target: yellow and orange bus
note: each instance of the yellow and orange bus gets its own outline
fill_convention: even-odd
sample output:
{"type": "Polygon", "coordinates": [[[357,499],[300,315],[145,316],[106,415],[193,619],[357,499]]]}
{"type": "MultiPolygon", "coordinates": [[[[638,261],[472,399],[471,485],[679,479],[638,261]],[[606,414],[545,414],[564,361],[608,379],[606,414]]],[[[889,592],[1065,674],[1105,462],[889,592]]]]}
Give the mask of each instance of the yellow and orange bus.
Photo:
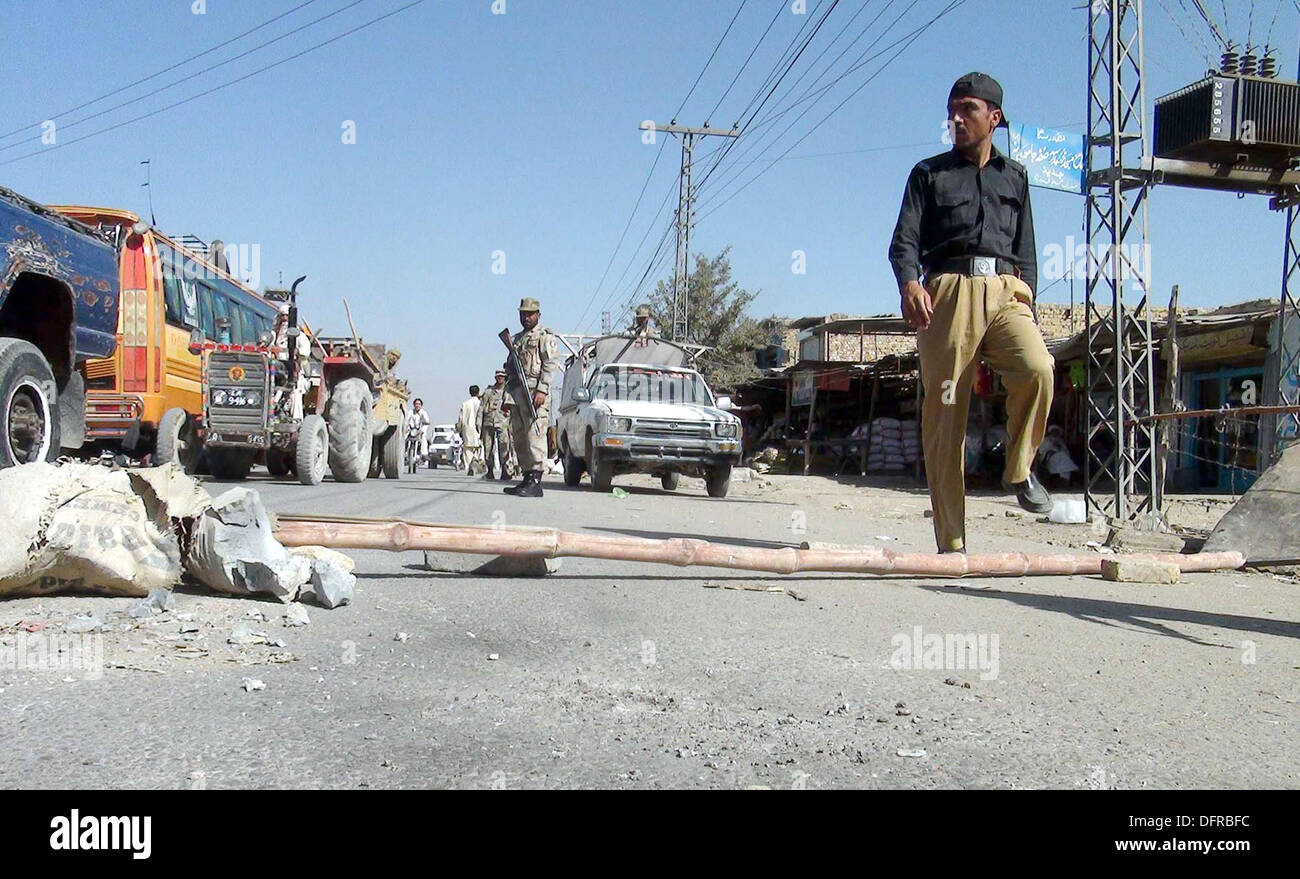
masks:
{"type": "MultiPolygon", "coordinates": [[[[196,328],[210,341],[217,341],[217,327],[229,320],[231,344],[255,346],[262,335],[271,331],[278,307],[207,258],[164,234],[129,211],[87,206],[53,206],[54,210],[112,234],[119,245],[121,293],[116,354],[109,358],[90,361],[85,365],[87,446],[141,458],[155,455],[163,414],[173,408],[181,408],[190,416],[187,425],[161,425],[164,432],[171,430],[189,438],[203,412],[201,356],[190,351],[191,335],[196,328]]],[[[180,444],[193,458],[180,462],[190,467],[196,462],[198,443],[180,444]]]]}

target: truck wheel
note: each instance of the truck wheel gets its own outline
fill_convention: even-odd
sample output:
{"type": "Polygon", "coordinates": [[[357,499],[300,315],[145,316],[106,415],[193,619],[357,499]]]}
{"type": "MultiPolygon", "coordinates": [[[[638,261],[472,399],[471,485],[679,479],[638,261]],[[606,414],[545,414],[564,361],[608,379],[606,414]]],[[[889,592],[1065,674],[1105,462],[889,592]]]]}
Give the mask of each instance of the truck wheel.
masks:
{"type": "Polygon", "coordinates": [[[365,481],[370,464],[373,443],[371,434],[372,402],[370,389],[363,379],[351,378],[339,382],[331,392],[326,416],[329,446],[328,464],[331,472],[337,481],[355,483],[365,481]]]}
{"type": "Polygon", "coordinates": [[[56,460],[60,450],[60,422],[57,407],[57,388],[51,369],[38,348],[22,339],[0,338],[0,468],[25,463],[56,460]]]}
{"type": "Polygon", "coordinates": [[[397,430],[393,429],[381,440],[382,444],[381,458],[383,475],[389,479],[400,479],[402,467],[402,441],[397,430]]]}
{"type": "Polygon", "coordinates": [[[584,468],[583,460],[574,455],[566,439],[563,444],[564,450],[563,464],[564,468],[564,483],[571,488],[579,485],[584,468]]]}
{"type": "Polygon", "coordinates": [[[725,498],[728,492],[732,468],[730,462],[709,470],[706,475],[706,484],[708,495],[714,498],[725,498]]]}
{"type": "Polygon", "coordinates": [[[679,487],[680,481],[680,474],[674,472],[661,475],[661,483],[665,491],[675,491],[679,487]]]}
{"type": "Polygon", "coordinates": [[[613,471],[613,465],[611,461],[603,460],[590,437],[588,437],[586,462],[589,468],[593,489],[597,491],[606,492],[610,491],[612,485],[613,471]]]}
{"type": "Polygon", "coordinates": [[[266,467],[270,475],[275,478],[282,478],[288,475],[291,469],[290,459],[288,453],[273,449],[266,452],[266,467]]]}
{"type": "Polygon", "coordinates": [[[218,480],[241,480],[246,479],[253,465],[256,454],[256,450],[237,447],[210,447],[206,451],[211,475],[218,480]]]}
{"type": "Polygon", "coordinates": [[[305,416],[298,430],[294,460],[299,481],[305,485],[317,485],[322,482],[326,469],[329,449],[328,430],[325,421],[321,416],[313,414],[305,416]]]}
{"type": "Polygon", "coordinates": [[[159,421],[152,464],[159,466],[169,463],[175,463],[186,473],[193,474],[201,448],[193,421],[183,408],[175,407],[167,410],[159,421]]]}

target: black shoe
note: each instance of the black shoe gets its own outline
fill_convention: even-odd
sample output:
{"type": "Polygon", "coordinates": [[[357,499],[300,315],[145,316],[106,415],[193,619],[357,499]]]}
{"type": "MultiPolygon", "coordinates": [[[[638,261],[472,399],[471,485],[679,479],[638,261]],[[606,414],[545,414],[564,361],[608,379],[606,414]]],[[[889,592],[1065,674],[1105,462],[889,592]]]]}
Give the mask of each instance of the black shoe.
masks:
{"type": "Polygon", "coordinates": [[[1024,510],[1035,513],[1045,515],[1051,512],[1053,505],[1051,496],[1031,472],[1025,481],[1013,484],[1003,481],[1002,485],[1004,489],[1016,495],[1019,504],[1024,510]]]}
{"type": "Polygon", "coordinates": [[[525,481],[515,494],[520,497],[543,497],[543,490],[540,484],[541,473],[538,471],[530,471],[526,476],[525,481]]]}
{"type": "Polygon", "coordinates": [[[514,495],[519,495],[527,486],[529,481],[528,474],[525,474],[524,478],[519,484],[503,488],[503,493],[514,495]]]}
{"type": "Polygon", "coordinates": [[[963,547],[958,549],[941,549],[937,552],[940,554],[947,554],[952,553],[967,554],[967,550],[963,547]]]}

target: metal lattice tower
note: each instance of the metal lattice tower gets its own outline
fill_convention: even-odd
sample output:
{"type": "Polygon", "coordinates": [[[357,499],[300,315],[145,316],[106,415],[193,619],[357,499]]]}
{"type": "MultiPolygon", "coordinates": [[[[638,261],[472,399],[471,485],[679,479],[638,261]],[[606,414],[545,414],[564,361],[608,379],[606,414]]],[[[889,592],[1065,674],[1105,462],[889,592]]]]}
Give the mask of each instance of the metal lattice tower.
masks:
{"type": "MultiPolygon", "coordinates": [[[[1278,318],[1275,325],[1277,382],[1270,384],[1271,398],[1266,398],[1266,402],[1273,405],[1290,406],[1300,405],[1300,276],[1300,209],[1294,204],[1287,208],[1284,259],[1278,318]]],[[[1286,446],[1300,440],[1300,414],[1275,415],[1272,434],[1262,437],[1265,452],[1271,448],[1274,457],[1280,454],[1286,446]]]]}
{"type": "Polygon", "coordinates": [[[1162,510],[1162,488],[1157,477],[1157,431],[1153,422],[1138,420],[1154,414],[1153,348],[1148,302],[1149,271],[1146,204],[1150,178],[1140,168],[1146,145],[1141,0],[1092,0],[1089,11],[1089,49],[1088,144],[1086,150],[1087,197],[1085,215],[1088,240],[1085,298],[1088,451],[1085,456],[1086,497],[1090,508],[1121,520],[1147,516],[1158,518],[1162,510]]]}

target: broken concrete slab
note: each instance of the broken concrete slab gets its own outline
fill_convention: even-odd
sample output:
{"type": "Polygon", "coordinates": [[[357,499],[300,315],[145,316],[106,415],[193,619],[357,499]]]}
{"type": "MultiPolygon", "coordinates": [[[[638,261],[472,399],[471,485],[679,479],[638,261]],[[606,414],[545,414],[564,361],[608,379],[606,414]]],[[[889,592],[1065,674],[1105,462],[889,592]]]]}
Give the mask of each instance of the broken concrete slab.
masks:
{"type": "Polygon", "coordinates": [[[1244,554],[1248,565],[1264,565],[1268,563],[1283,565],[1300,563],[1300,485],[1300,444],[1295,444],[1283,452],[1280,458],[1260,476],[1248,490],[1220,520],[1203,547],[1203,552],[1236,550],[1244,554]]]}
{"type": "Polygon", "coordinates": [[[186,561],[186,569],[204,585],[220,592],[241,595],[268,593],[284,602],[292,601],[311,577],[312,563],[308,558],[291,553],[275,539],[266,510],[257,492],[239,486],[219,496],[197,521],[192,549],[186,561]]]}
{"type": "Polygon", "coordinates": [[[562,560],[533,556],[495,556],[484,561],[481,555],[435,551],[424,551],[425,567],[432,571],[502,577],[540,577],[558,572],[562,560]]]}
{"type": "Polygon", "coordinates": [[[1177,584],[1180,579],[1180,569],[1176,563],[1155,561],[1133,558],[1102,559],[1102,575],[1105,580],[1118,582],[1161,584],[1177,584]]]}
{"type": "Polygon", "coordinates": [[[1144,553],[1148,552],[1163,553],[1183,553],[1186,542],[1184,538],[1171,532],[1156,531],[1122,526],[1112,526],[1104,544],[1117,551],[1144,553]]]}

